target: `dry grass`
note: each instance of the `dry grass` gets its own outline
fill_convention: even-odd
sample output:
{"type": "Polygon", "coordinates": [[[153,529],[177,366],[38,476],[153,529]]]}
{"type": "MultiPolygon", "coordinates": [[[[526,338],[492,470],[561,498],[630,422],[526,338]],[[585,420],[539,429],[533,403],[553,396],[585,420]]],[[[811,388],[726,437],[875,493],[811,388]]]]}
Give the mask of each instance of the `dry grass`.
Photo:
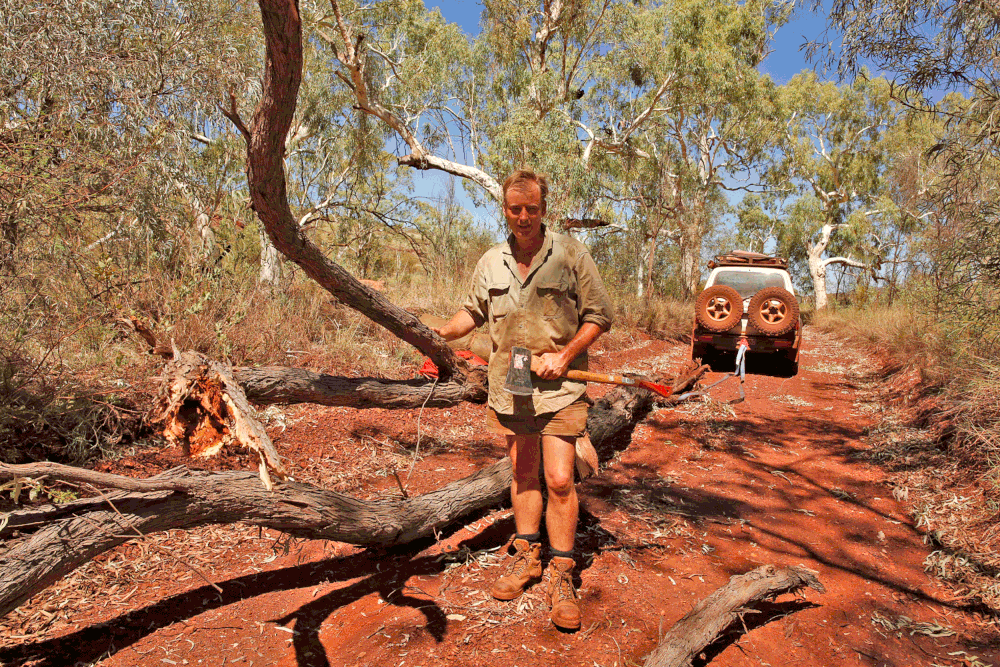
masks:
{"type": "Polygon", "coordinates": [[[870,392],[893,407],[873,433],[873,456],[892,471],[897,498],[908,501],[926,540],[937,547],[925,564],[928,570],[956,585],[955,598],[973,604],[982,604],[1000,614],[1000,530],[1000,424],[1000,368],[995,361],[979,358],[969,351],[975,346],[962,333],[908,310],[842,310],[817,314],[814,321],[819,328],[834,332],[868,348],[884,363],[871,379],[870,392]]]}
{"type": "MultiPolygon", "coordinates": [[[[113,455],[116,448],[142,435],[138,430],[161,360],[146,353],[146,345],[120,321],[133,316],[148,325],[162,342],[238,365],[281,365],[307,367],[339,375],[409,378],[422,361],[419,353],[381,327],[341,303],[292,266],[285,266],[286,278],[274,290],[258,283],[255,263],[226,262],[209,271],[172,267],[150,267],[147,276],[99,293],[82,289],[76,276],[38,265],[25,270],[22,276],[0,280],[0,438],[0,460],[50,459],[79,464],[94,457],[113,455]]],[[[457,275],[442,281],[418,270],[384,280],[387,298],[412,311],[451,315],[464,296],[468,275],[457,275]]]]}
{"type": "Polygon", "coordinates": [[[151,596],[167,596],[204,582],[203,575],[212,580],[227,576],[235,569],[256,570],[275,556],[272,549],[281,536],[275,531],[262,531],[255,527],[236,524],[155,533],[129,542],[88,562],[51,586],[38,593],[0,621],[0,647],[15,645],[27,639],[38,641],[90,623],[107,621],[128,610],[134,609],[138,598],[149,600],[151,596]]]}
{"type": "Polygon", "coordinates": [[[656,296],[640,299],[628,292],[624,293],[612,291],[612,298],[615,307],[616,321],[615,326],[624,329],[639,329],[653,337],[665,340],[685,342],[689,341],[692,328],[694,313],[693,303],[666,297],[656,296]]]}

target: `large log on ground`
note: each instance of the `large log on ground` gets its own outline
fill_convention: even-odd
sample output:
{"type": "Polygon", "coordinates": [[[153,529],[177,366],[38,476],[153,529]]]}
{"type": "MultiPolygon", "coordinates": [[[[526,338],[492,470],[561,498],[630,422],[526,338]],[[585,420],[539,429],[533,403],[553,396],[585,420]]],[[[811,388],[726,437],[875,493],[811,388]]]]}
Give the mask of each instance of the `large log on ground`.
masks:
{"type": "MultiPolygon", "coordinates": [[[[28,509],[9,513],[0,534],[6,548],[0,556],[0,617],[86,561],[126,541],[156,531],[189,528],[205,524],[245,522],[280,530],[299,537],[334,540],[359,545],[397,546],[423,538],[469,514],[500,504],[507,496],[512,475],[508,457],[433,492],[406,499],[390,498],[364,501],[306,484],[276,480],[270,492],[261,486],[258,476],[248,472],[207,473],[178,468],[144,481],[47,463],[18,466],[0,464],[0,483],[19,477],[46,477],[51,480],[61,479],[116,491],[62,505],[28,509]],[[14,532],[28,533],[15,541],[10,539],[14,532]]],[[[600,451],[609,437],[619,437],[651,408],[653,399],[646,390],[615,388],[591,408],[588,424],[594,424],[593,445],[600,451]]]]}
{"type": "Polygon", "coordinates": [[[279,530],[300,537],[332,540],[365,546],[389,546],[403,544],[425,537],[465,515],[499,504],[506,497],[511,479],[511,464],[506,458],[469,476],[426,494],[405,499],[396,497],[364,501],[303,483],[275,481],[272,492],[265,489],[256,475],[247,471],[214,473],[177,468],[143,481],[48,463],[0,466],[0,482],[18,477],[38,477],[88,483],[99,487],[129,489],[60,505],[10,512],[0,535],[9,547],[0,557],[0,616],[5,615],[33,595],[92,558],[124,542],[154,532],[213,524],[243,522],[279,530]],[[11,543],[13,532],[36,531],[11,543]]]}
{"type": "Polygon", "coordinates": [[[645,667],[685,667],[691,664],[691,660],[717,638],[719,634],[739,620],[749,610],[747,605],[785,593],[795,593],[805,588],[811,588],[823,594],[826,590],[813,573],[803,568],[793,567],[779,569],[772,565],[766,565],[744,574],[733,576],[728,583],[700,602],[671,628],[645,662],[645,667]]]}
{"type": "Polygon", "coordinates": [[[329,375],[298,368],[282,367],[235,368],[234,376],[250,401],[261,405],[307,403],[346,407],[363,408],[377,407],[395,409],[427,407],[448,407],[464,402],[482,403],[486,402],[485,373],[474,368],[470,372],[465,383],[446,381],[435,383],[422,379],[403,381],[390,381],[371,378],[351,378],[329,375]]]}

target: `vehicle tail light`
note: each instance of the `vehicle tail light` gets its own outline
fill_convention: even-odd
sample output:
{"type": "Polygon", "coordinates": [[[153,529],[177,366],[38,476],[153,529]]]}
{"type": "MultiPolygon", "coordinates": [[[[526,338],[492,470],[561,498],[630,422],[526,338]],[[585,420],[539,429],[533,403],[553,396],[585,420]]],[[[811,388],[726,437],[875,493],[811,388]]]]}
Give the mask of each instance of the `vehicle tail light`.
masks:
{"type": "Polygon", "coordinates": [[[696,336],[696,340],[700,342],[710,342],[713,340],[713,336],[710,334],[704,334],[696,336]]]}
{"type": "Polygon", "coordinates": [[[790,347],[793,345],[793,341],[781,339],[774,341],[774,347],[790,347]]]}

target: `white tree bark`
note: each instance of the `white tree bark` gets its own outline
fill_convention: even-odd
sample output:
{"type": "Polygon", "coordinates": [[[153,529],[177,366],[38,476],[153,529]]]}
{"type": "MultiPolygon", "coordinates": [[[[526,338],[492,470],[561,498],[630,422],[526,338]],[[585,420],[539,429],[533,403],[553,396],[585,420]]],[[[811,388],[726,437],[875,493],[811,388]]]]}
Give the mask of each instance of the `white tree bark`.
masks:
{"type": "Polygon", "coordinates": [[[866,268],[866,264],[849,257],[835,257],[823,259],[822,256],[828,246],[832,235],[834,231],[847,225],[827,223],[823,226],[819,240],[807,250],[809,269],[814,289],[816,309],[818,311],[824,309],[828,306],[828,295],[826,285],[826,275],[827,267],[832,264],[839,264],[862,268],[866,268]]]}
{"type": "Polygon", "coordinates": [[[199,240],[196,249],[200,261],[206,264],[210,263],[218,259],[219,251],[214,230],[212,229],[210,214],[198,196],[194,194],[188,185],[177,179],[173,179],[173,184],[185,199],[194,216],[193,225],[199,240]]]}
{"type": "Polygon", "coordinates": [[[277,249],[272,243],[268,237],[265,229],[261,226],[259,230],[260,242],[260,260],[259,275],[258,279],[259,283],[269,286],[274,286],[278,284],[282,276],[282,270],[281,255],[277,249]]]}

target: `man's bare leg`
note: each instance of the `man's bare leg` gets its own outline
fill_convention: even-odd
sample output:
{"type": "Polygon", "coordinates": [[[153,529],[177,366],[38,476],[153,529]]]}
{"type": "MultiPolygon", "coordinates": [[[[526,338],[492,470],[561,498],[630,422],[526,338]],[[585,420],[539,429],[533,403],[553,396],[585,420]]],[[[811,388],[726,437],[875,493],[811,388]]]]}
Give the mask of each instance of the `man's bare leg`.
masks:
{"type": "Polygon", "coordinates": [[[508,563],[504,574],[494,581],[489,593],[498,600],[510,600],[519,596],[531,582],[542,576],[541,547],[538,534],[543,506],[539,476],[540,445],[538,436],[507,436],[514,471],[511,489],[511,495],[517,533],[513,542],[515,553],[508,563]]]}
{"type": "Polygon", "coordinates": [[[574,482],[575,460],[575,437],[544,435],[541,440],[544,451],[545,479],[548,492],[548,504],[545,512],[549,543],[552,549],[562,552],[573,552],[578,517],[578,499],[574,482]]]}
{"type": "Polygon", "coordinates": [[[515,519],[516,533],[524,535],[535,534],[539,532],[543,506],[539,474],[540,457],[539,436],[535,435],[506,435],[512,461],[513,477],[511,488],[511,498],[515,519]]]}
{"type": "Polygon", "coordinates": [[[547,571],[547,595],[551,610],[550,618],[555,625],[565,630],[578,630],[581,626],[582,616],[575,587],[573,583],[573,572],[576,567],[575,556],[573,552],[576,526],[578,518],[578,500],[574,484],[575,438],[562,436],[542,436],[543,455],[548,496],[546,520],[552,557],[547,571]]]}

